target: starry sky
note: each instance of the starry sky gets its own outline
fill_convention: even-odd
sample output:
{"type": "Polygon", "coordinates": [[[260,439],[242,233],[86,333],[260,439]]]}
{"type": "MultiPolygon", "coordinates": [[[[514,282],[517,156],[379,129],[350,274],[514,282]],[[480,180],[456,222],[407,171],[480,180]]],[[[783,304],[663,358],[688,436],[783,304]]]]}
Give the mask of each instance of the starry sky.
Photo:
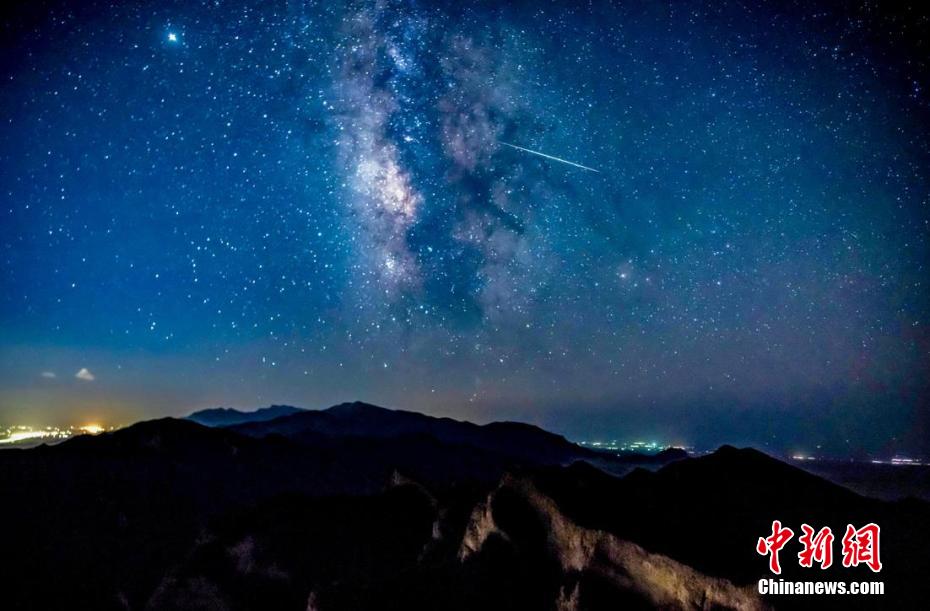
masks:
{"type": "Polygon", "coordinates": [[[351,399],[476,420],[520,418],[577,438],[654,436],[666,441],[708,445],[726,441],[834,452],[928,451],[930,308],[927,285],[930,145],[928,18],[914,6],[890,9],[873,2],[417,2],[402,0],[347,2],[130,2],[34,2],[4,9],[0,65],[0,420],[41,424],[94,420],[118,423],[221,405],[249,408],[280,402],[316,408],[351,399]]]}

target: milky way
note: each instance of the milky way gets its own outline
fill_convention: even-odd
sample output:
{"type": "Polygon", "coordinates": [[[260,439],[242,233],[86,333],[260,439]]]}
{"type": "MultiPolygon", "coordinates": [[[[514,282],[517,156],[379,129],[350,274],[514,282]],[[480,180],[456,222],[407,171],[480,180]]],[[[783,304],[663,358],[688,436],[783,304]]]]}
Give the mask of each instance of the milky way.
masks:
{"type": "Polygon", "coordinates": [[[467,418],[524,418],[577,436],[649,434],[690,443],[745,440],[790,449],[822,445],[840,451],[925,448],[928,398],[928,166],[926,17],[867,5],[710,3],[457,3],[388,1],[343,3],[56,3],[4,10],[0,144],[2,269],[0,279],[0,417],[69,423],[79,415],[117,421],[221,404],[247,407],[274,402],[316,406],[356,399],[467,418]]]}
{"type": "MultiPolygon", "coordinates": [[[[479,319],[502,314],[527,285],[524,277],[512,274],[526,248],[523,239],[529,200],[519,189],[527,182],[512,173],[516,160],[503,161],[497,139],[504,131],[514,131],[518,108],[513,83],[492,41],[477,41],[454,30],[448,16],[402,4],[378,4],[350,13],[338,34],[338,73],[332,85],[333,122],[338,135],[339,167],[352,169],[346,196],[354,219],[350,224],[361,283],[374,294],[361,293],[365,299],[411,303],[436,307],[441,314],[454,309],[472,313],[479,319]]],[[[536,182],[545,183],[544,177],[533,177],[536,182]]]]}

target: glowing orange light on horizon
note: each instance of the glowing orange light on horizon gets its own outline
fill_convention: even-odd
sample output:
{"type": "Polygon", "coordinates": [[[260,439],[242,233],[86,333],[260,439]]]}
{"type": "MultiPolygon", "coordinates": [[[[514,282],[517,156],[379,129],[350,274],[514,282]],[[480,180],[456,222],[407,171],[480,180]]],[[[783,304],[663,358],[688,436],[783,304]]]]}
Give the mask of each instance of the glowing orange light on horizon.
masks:
{"type": "Polygon", "coordinates": [[[90,434],[95,435],[104,431],[104,427],[103,427],[98,424],[93,423],[80,427],[80,430],[86,433],[90,434]]]}

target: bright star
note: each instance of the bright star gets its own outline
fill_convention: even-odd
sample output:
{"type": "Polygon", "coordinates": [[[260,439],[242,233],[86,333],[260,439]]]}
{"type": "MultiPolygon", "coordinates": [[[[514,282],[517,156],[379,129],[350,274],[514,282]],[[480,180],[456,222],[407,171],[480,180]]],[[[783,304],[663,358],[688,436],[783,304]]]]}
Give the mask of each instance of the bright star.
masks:
{"type": "Polygon", "coordinates": [[[176,34],[172,32],[168,32],[168,41],[171,42],[177,42],[178,38],[176,34]]]}

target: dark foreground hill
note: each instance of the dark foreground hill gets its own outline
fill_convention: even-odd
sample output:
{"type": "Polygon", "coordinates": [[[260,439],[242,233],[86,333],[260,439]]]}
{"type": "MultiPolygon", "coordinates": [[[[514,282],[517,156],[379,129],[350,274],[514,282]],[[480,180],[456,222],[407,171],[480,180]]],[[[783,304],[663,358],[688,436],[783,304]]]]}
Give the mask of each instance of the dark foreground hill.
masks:
{"type": "Polygon", "coordinates": [[[799,531],[801,521],[842,531],[846,523],[878,522],[882,527],[882,558],[886,568],[879,576],[861,569],[798,569],[793,547],[782,552],[786,575],[793,579],[886,580],[886,595],[876,600],[857,598],[854,606],[912,608],[924,595],[919,581],[928,568],[930,509],[922,502],[888,503],[865,498],[752,450],[725,447],[710,456],[673,462],[656,471],[637,470],[620,479],[582,462],[565,439],[525,425],[479,426],[366,406],[353,405],[324,411],[322,419],[296,414],[257,424],[212,429],[186,420],[149,421],[110,434],[77,438],[57,446],[0,452],[0,490],[8,491],[0,508],[7,566],[0,574],[4,609],[346,609],[484,609],[751,608],[805,606],[810,600],[758,597],[754,581],[768,575],[766,561],[754,552],[755,542],[777,518],[799,531]]]}

